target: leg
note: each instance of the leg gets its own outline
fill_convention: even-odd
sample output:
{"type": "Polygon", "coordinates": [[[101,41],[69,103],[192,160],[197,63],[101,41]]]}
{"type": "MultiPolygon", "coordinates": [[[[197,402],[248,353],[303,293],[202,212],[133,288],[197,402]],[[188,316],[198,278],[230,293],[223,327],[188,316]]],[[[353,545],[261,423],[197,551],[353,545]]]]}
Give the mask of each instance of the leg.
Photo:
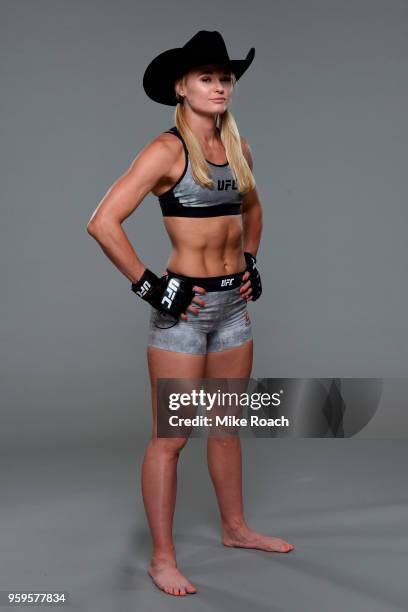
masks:
{"type": "Polygon", "coordinates": [[[169,594],[176,595],[184,595],[196,592],[196,588],[180,572],[177,568],[175,550],[172,537],[172,527],[176,497],[177,475],[177,462],[181,450],[187,442],[187,438],[157,438],[157,378],[202,377],[206,356],[175,352],[149,346],[147,352],[152,395],[153,425],[152,438],[147,448],[142,468],[142,491],[144,504],[153,540],[153,557],[148,571],[157,586],[169,594]]]}
{"type": "MultiPolygon", "coordinates": [[[[240,438],[238,436],[229,438],[207,438],[207,458],[210,475],[214,485],[220,510],[222,526],[222,541],[224,545],[251,548],[257,548],[268,551],[288,552],[294,548],[292,544],[278,538],[264,536],[253,531],[247,526],[244,517],[242,494],[242,464],[240,438]]],[[[238,347],[216,352],[208,352],[204,378],[249,378],[252,369],[253,349],[253,341],[249,340],[238,347]]]]}

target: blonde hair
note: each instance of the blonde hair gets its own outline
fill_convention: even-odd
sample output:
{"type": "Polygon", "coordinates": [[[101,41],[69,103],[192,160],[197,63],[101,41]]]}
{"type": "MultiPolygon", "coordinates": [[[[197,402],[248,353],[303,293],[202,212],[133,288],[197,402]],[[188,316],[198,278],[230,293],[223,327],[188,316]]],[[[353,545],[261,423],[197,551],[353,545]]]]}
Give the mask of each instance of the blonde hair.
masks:
{"type": "MultiPolygon", "coordinates": [[[[240,135],[238,129],[235,119],[230,111],[226,110],[225,112],[217,116],[216,125],[220,132],[220,138],[225,148],[227,160],[230,166],[233,176],[237,183],[239,192],[244,194],[253,189],[256,185],[254,177],[242,150],[240,135]]],[[[204,155],[201,145],[193,132],[187,122],[185,116],[182,103],[178,102],[175,109],[175,124],[185,142],[190,157],[192,173],[194,180],[203,187],[214,188],[214,182],[209,176],[209,168],[204,155]]],[[[235,75],[231,73],[233,87],[235,90],[236,82],[235,75]]],[[[184,75],[181,80],[184,86],[186,83],[187,75],[184,75]]]]}

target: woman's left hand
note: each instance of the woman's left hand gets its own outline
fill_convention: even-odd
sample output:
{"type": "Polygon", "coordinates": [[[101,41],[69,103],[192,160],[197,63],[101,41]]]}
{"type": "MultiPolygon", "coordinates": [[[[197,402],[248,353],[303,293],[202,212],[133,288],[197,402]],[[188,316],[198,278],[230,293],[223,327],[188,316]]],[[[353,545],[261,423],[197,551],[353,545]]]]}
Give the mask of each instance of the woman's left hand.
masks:
{"type": "Polygon", "coordinates": [[[248,269],[244,274],[242,278],[243,281],[247,281],[240,289],[241,297],[247,301],[248,301],[252,300],[252,296],[251,294],[252,290],[251,286],[251,282],[252,281],[248,280],[250,275],[248,269]]]}

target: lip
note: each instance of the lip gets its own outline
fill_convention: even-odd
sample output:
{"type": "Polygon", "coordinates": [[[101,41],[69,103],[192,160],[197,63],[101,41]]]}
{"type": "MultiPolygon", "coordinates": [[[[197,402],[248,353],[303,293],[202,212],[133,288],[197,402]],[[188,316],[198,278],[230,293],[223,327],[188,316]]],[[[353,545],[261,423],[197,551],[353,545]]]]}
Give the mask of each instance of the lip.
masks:
{"type": "Polygon", "coordinates": [[[211,101],[218,102],[224,102],[227,100],[224,98],[218,98],[216,99],[211,99],[211,101]]]}

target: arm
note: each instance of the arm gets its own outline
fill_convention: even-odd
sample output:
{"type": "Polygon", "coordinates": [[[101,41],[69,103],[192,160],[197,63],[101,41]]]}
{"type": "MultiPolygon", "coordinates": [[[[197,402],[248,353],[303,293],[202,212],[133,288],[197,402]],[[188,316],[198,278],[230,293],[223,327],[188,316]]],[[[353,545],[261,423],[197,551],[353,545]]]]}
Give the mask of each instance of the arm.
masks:
{"type": "Polygon", "coordinates": [[[102,249],[116,267],[133,283],[137,282],[141,277],[146,267],[137,256],[121,225],[126,218],[137,208],[145,197],[164,176],[168,176],[169,170],[177,160],[180,145],[174,143],[175,139],[171,142],[159,136],[145,147],[133,161],[128,170],[110,187],[92,215],[87,225],[87,230],[90,235],[97,240],[102,249]]]}
{"type": "MultiPolygon", "coordinates": [[[[256,188],[254,188],[243,197],[242,209],[243,229],[243,251],[249,252],[256,257],[259,246],[262,231],[263,217],[261,203],[256,188]]],[[[241,137],[242,149],[251,171],[253,170],[253,161],[251,151],[249,145],[245,139],[241,137]]]]}

